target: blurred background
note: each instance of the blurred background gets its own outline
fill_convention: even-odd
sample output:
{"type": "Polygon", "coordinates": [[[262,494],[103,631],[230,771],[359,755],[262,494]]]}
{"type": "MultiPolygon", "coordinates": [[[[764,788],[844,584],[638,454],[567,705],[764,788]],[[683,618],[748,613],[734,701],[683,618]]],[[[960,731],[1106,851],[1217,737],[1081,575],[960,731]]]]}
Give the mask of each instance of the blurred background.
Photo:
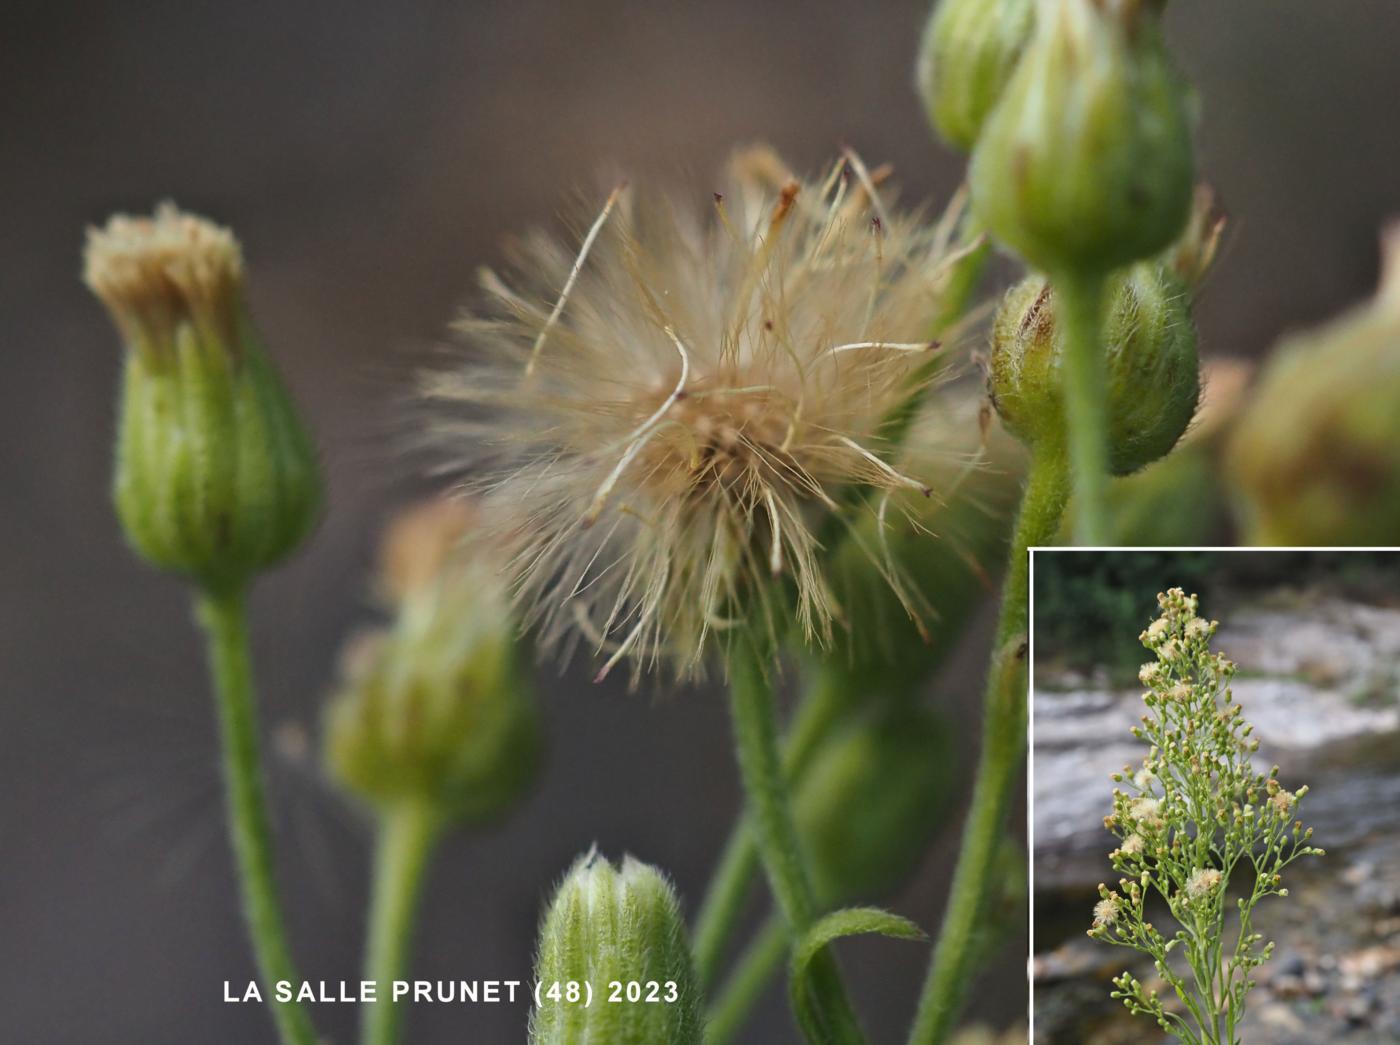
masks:
{"type": "MultiPolygon", "coordinates": [[[[251,266],[253,311],[317,433],[329,476],[329,511],[316,541],[255,593],[255,629],[293,935],[305,975],[332,980],[357,976],[366,830],[324,787],[315,764],[315,729],[340,638],[367,614],[366,566],[390,508],[427,487],[400,453],[406,378],[468,295],[476,265],[500,259],[502,237],[545,224],[610,169],[681,179],[700,194],[735,145],[766,139],[801,169],[816,170],[842,143],[895,166],[905,201],[944,200],[961,178],[962,160],[934,144],[910,84],[925,2],[485,3],[7,3],[0,66],[0,346],[7,367],[0,393],[0,829],[0,1004],[7,1043],[266,1042],[264,1012],[221,1004],[221,982],[251,976],[223,836],[211,711],[184,590],[138,564],[123,546],[106,496],[119,348],[105,316],[77,280],[83,229],[116,209],[144,211],[166,196],[237,229],[251,266]]],[[[1375,279],[1377,226],[1400,209],[1400,139],[1392,133],[1400,10],[1392,0],[1237,0],[1173,5],[1169,35],[1202,100],[1201,159],[1236,222],[1199,310],[1204,353],[1260,356],[1283,330],[1315,322],[1368,293],[1375,279]]],[[[552,758],[534,799],[495,833],[451,840],[433,877],[416,973],[456,978],[528,978],[537,912],[552,880],[595,839],[610,856],[630,851],[669,870],[694,907],[738,802],[722,701],[710,693],[627,694],[618,683],[592,687],[582,664],[563,676],[543,675],[552,758]]],[[[875,1042],[902,1040],[924,965],[904,944],[857,941],[842,947],[875,1042]]],[[[523,1006],[415,1011],[416,1040],[522,1041],[523,1006]]],[[[1013,941],[969,1005],[969,1017],[1003,1027],[1024,1015],[1022,944],[1013,941]]],[[[893,907],[935,930],[957,839],[954,823],[893,907]]],[[[947,668],[937,698],[972,736],[986,629],[947,668]]],[[[770,997],[747,1040],[775,1044],[795,1039],[781,997],[770,997]]],[[[348,1041],[353,1011],[321,1013],[334,1040],[348,1041]]]]}
{"type": "MultiPolygon", "coordinates": [[[[1117,1045],[1168,1038],[1110,998],[1111,978],[1128,967],[1145,983],[1172,994],[1135,952],[1086,938],[1099,883],[1116,881],[1107,855],[1117,842],[1101,823],[1112,807],[1112,773],[1142,762],[1146,747],[1128,734],[1143,712],[1136,668],[1152,658],[1136,638],[1159,612],[1155,596],[1173,586],[1200,595],[1200,616],[1221,622],[1211,647],[1237,663],[1233,693],[1261,746],[1255,761],[1261,773],[1277,764],[1285,788],[1311,787],[1298,813],[1327,856],[1301,860],[1284,873],[1290,896],[1266,900],[1255,912],[1254,927],[1278,944],[1273,960],[1256,970],[1241,1039],[1253,1045],[1307,1045],[1324,1042],[1382,1045],[1400,1040],[1400,552],[1103,552],[1053,551],[1035,555],[1033,781],[1034,961],[1035,1041],[1041,1045],[1117,1045]]],[[[1164,907],[1157,926],[1170,936],[1164,907]]]]}

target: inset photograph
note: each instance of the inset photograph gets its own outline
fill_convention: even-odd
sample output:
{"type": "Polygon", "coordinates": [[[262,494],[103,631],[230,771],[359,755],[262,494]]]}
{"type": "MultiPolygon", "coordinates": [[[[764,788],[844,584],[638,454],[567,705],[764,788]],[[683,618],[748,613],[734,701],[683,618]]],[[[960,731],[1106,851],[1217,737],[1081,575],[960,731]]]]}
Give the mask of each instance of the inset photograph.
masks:
{"type": "Polygon", "coordinates": [[[1168,1041],[1200,1045],[1378,1045],[1400,1041],[1400,551],[1042,551],[1033,554],[1031,819],[1033,874],[1033,1040],[1041,1045],[1100,1045],[1168,1041]]]}

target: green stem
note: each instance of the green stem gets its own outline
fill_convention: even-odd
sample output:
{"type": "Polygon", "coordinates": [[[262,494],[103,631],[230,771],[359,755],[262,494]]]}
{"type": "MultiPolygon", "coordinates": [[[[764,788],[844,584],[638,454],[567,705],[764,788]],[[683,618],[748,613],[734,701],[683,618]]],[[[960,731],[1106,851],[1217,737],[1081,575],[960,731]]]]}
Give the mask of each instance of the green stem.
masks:
{"type": "Polygon", "coordinates": [[[1062,275],[1053,281],[1058,303],[1057,312],[1064,329],[1064,401],[1067,437],[1075,497],[1074,542],[1081,545],[1103,545],[1107,540],[1108,424],[1106,370],[1101,330],[1105,281],[1102,276],[1062,275]]]}
{"type": "Polygon", "coordinates": [[[403,1020],[404,1007],[392,999],[392,985],[407,973],[414,926],[430,859],[443,827],[440,815],[426,803],[407,801],[382,811],[376,844],[363,977],[377,986],[377,1002],[363,1009],[362,1039],[365,1045],[393,1045],[398,1040],[403,1020]]]}
{"type": "Polygon", "coordinates": [[[994,858],[1002,836],[1010,792],[1023,768],[1026,741],[1027,687],[1024,643],[1029,619],[1029,547],[1052,543],[1058,530],[1068,494],[1063,455],[1059,447],[1044,447],[1034,454],[1012,544],[984,702],[982,749],[958,861],[942,925],[909,1039],[910,1045],[939,1045],[944,1041],[963,1002],[972,970],[975,938],[992,884],[994,858]]]}
{"type": "Polygon", "coordinates": [[[789,949],[789,936],[780,918],[770,917],[744,952],[734,970],[707,1014],[705,1045],[727,1045],[743,1026],[755,1006],[782,967],[789,949]]]}
{"type": "MultiPolygon", "coordinates": [[[[735,823],[700,907],[693,936],[697,970],[702,988],[708,992],[718,980],[726,947],[738,924],[753,881],[761,864],[749,816],[745,815],[735,823]]],[[[823,676],[819,682],[808,690],[799,704],[782,747],[783,766],[789,786],[798,780],[819,745],[829,732],[848,700],[846,691],[823,676]]]]}
{"type": "MultiPolygon", "coordinates": [[[[729,668],[731,708],[739,767],[758,849],[773,893],[791,935],[798,938],[810,927],[816,917],[816,904],[791,812],[784,769],[778,750],[776,712],[767,659],[762,655],[753,636],[741,629],[731,645],[729,668]]],[[[863,1043],[863,1036],[843,984],[834,958],[829,950],[819,954],[812,962],[813,1001],[826,1029],[826,1042],[863,1043]]]]}
{"type": "Polygon", "coordinates": [[[221,730],[222,753],[230,837],[236,861],[245,919],[255,958],[281,1042],[285,1045],[315,1045],[317,1038],[307,1011],[296,1002],[278,1002],[272,987],[278,981],[301,982],[291,955],[276,883],[272,837],[263,789],[244,595],[239,591],[220,595],[205,594],[197,601],[197,616],[207,638],[211,671],[221,730]]]}

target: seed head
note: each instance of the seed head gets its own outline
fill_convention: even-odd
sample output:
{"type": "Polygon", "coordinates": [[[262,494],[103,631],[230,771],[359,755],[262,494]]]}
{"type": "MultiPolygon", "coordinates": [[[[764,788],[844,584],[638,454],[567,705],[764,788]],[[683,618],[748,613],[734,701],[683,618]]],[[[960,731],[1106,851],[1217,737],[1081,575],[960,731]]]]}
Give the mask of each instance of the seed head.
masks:
{"type": "Polygon", "coordinates": [[[1185,887],[1188,896],[1194,899],[1198,899],[1211,893],[1219,884],[1221,880],[1221,872],[1215,868],[1196,869],[1188,879],[1185,887]]]}
{"type": "Polygon", "coordinates": [[[539,625],[543,643],[570,647],[581,638],[606,658],[599,676],[627,657],[636,671],[664,660],[682,675],[696,672],[715,634],[758,617],[777,633],[771,579],[785,577],[800,630],[811,640],[829,640],[842,609],[824,568],[823,545],[863,505],[878,513],[895,494],[929,494],[920,481],[891,465],[885,429],[928,383],[935,344],[925,339],[958,251],[950,249],[956,214],[934,227],[886,209],[875,188],[883,176],[849,153],[819,185],[802,185],[768,152],[754,150],[735,159],[732,190],[717,196],[710,212],[619,188],[574,253],[541,236],[529,243],[512,284],[489,271],[482,278],[490,303],[459,323],[471,353],[459,367],[429,376],[425,393],[437,406],[437,435],[510,539],[510,562],[528,623],[539,625]]]}
{"type": "Polygon", "coordinates": [[[1113,925],[1117,921],[1120,911],[1119,901],[1116,894],[1110,893],[1095,904],[1093,915],[1093,924],[1097,929],[1113,925]]]}

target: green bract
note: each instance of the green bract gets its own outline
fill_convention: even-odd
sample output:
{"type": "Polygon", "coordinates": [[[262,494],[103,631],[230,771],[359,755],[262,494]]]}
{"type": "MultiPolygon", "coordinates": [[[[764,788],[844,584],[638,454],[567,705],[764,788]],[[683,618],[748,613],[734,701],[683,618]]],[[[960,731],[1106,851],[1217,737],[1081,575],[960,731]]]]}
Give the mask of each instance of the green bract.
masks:
{"type": "Polygon", "coordinates": [[[127,345],[115,464],[114,495],[117,511],[129,541],[152,565],[188,576],[213,593],[234,591],[299,545],[316,521],[321,491],[315,454],[285,387],[262,348],[244,304],[242,259],[231,233],[166,205],[151,219],[116,218],[89,237],[84,278],[108,308],[127,345]]]}
{"type": "Polygon", "coordinates": [[[1259,749],[1230,688],[1235,665],[1208,647],[1217,625],[1196,616],[1197,599],[1175,588],[1158,598],[1163,612],[1140,637],[1157,658],[1141,668],[1147,713],[1133,734],[1151,745],[1140,767],[1114,775],[1113,811],[1104,823],[1121,841],[1110,857],[1120,879],[1116,890],[1102,885],[1089,936],[1146,953],[1180,1000],[1181,1011],[1166,1008],[1157,993],[1126,972],[1116,978],[1113,996],[1187,1043],[1231,1045],[1237,1041],[1253,970],[1268,959],[1274,946],[1251,928],[1252,909],[1267,895],[1286,895],[1281,872],[1299,856],[1323,854],[1308,844],[1312,831],[1295,818],[1306,787],[1290,792],[1279,783],[1277,766],[1266,776],[1255,771],[1250,756],[1259,749]],[[1149,903],[1164,902],[1178,928],[1165,934],[1152,923],[1149,903]],[[1239,912],[1233,941],[1226,941],[1226,913],[1239,912]]]}
{"type": "Polygon", "coordinates": [[[537,1003],[530,1016],[529,1041],[537,1045],[700,1045],[702,1035],[701,998],[682,916],[671,884],[659,870],[627,856],[618,868],[593,851],[579,858],[562,880],[542,920],[536,961],[537,1003]]]}
{"type": "Polygon", "coordinates": [[[963,150],[971,150],[989,113],[998,101],[1032,32],[1035,0],[943,0],[934,7],[923,36],[916,70],[919,89],[931,123],[949,144],[963,150]]]}
{"type": "MultiPolygon", "coordinates": [[[[1115,474],[1130,474],[1170,452],[1185,431],[1197,407],[1200,386],[1195,329],[1190,315],[1189,292],[1173,272],[1154,261],[1132,266],[1109,279],[1105,296],[1108,304],[1103,335],[1106,371],[1109,466],[1115,474]]],[[[1042,277],[1031,276],[1008,292],[996,317],[988,385],[995,408],[1010,431],[1029,446],[1062,446],[1066,437],[1063,398],[1064,330],[1057,321],[1055,289],[1042,277]]]]}
{"type": "Polygon", "coordinates": [[[1038,0],[1033,38],[978,138],[972,159],[970,181],[975,212],[988,229],[1034,266],[1049,273],[1102,273],[1162,251],[1176,238],[1188,216],[1193,190],[1193,161],[1185,90],[1163,47],[1157,13],[1140,0],[1038,0]]]}

